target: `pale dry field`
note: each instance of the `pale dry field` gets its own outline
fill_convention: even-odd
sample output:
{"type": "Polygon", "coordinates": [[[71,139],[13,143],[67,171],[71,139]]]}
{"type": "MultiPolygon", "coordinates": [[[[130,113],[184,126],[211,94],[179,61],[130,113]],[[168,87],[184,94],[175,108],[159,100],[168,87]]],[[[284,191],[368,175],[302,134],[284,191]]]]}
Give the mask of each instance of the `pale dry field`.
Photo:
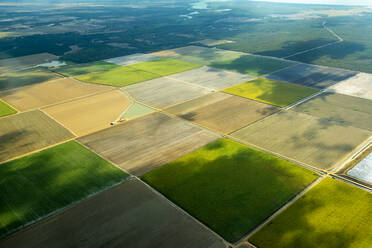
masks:
{"type": "Polygon", "coordinates": [[[0,92],[0,98],[7,102],[19,110],[24,111],[34,109],[61,102],[80,97],[89,95],[95,93],[111,90],[111,88],[92,84],[88,84],[79,82],[72,79],[62,78],[41,83],[25,87],[10,90],[6,91],[0,92]]]}
{"type": "Polygon", "coordinates": [[[170,78],[183,81],[188,82],[217,90],[225,89],[225,88],[254,79],[255,77],[247,75],[214,68],[205,66],[200,68],[199,68],[179,73],[168,76],[170,78]]]}
{"type": "Polygon", "coordinates": [[[170,117],[162,113],[157,112],[118,125],[78,139],[80,142],[107,159],[113,162],[125,170],[136,175],[141,175],[155,168],[172,161],[197,149],[217,139],[219,136],[196,126],[175,118],[170,117]]]}
{"type": "Polygon", "coordinates": [[[213,90],[182,82],[163,77],[136,84],[131,85],[123,88],[125,90],[136,100],[140,102],[144,103],[150,106],[158,108],[163,108],[172,105],[180,103],[209,93],[213,91],[213,90]]]}
{"type": "Polygon", "coordinates": [[[79,99],[48,107],[42,109],[43,111],[61,123],[77,135],[80,136],[84,135],[109,127],[111,122],[113,122],[120,117],[123,112],[130,104],[130,102],[124,94],[118,90],[113,90],[79,99]]]}
{"type": "Polygon", "coordinates": [[[39,54],[30,55],[0,60],[0,73],[3,73],[8,71],[21,69],[30,67],[58,59],[58,57],[52,54],[46,53],[41,53],[39,54]]]}
{"type": "Polygon", "coordinates": [[[372,101],[370,100],[350,96],[346,95],[329,93],[324,93],[302,104],[298,105],[291,110],[293,110],[318,117],[325,119],[332,120],[337,122],[341,125],[350,125],[355,127],[372,131],[372,101]]]}
{"type": "Polygon", "coordinates": [[[7,117],[0,118],[0,162],[46,147],[75,137],[71,133],[45,114],[38,110],[37,110],[27,112],[7,117]]]}
{"type": "Polygon", "coordinates": [[[340,82],[328,88],[328,90],[335,91],[333,92],[349,95],[367,99],[372,100],[372,74],[363,73],[359,73],[353,77],[350,78],[340,82]]]}
{"type": "Polygon", "coordinates": [[[137,54],[130,55],[118,57],[107,59],[104,61],[111,63],[119,65],[124,66],[130,65],[142,62],[150,61],[158,59],[160,57],[150,55],[148,54],[137,53],[137,54]]]}
{"type": "Polygon", "coordinates": [[[293,111],[283,111],[261,121],[255,123],[232,134],[233,136],[263,148],[287,157],[307,164],[320,169],[328,169],[335,165],[335,163],[342,159],[364,141],[372,135],[372,133],[368,131],[350,126],[346,126],[340,125],[336,122],[293,111]]]}
{"type": "Polygon", "coordinates": [[[28,248],[51,247],[78,247],[82,248],[107,247],[120,247],[143,248],[159,247],[166,248],[182,247],[205,248],[222,248],[226,247],[223,242],[213,234],[190,217],[174,207],[161,196],[153,191],[138,179],[131,179],[123,183],[94,196],[59,214],[48,218],[5,239],[0,242],[0,247],[24,247],[26,243],[28,248]]]}
{"type": "Polygon", "coordinates": [[[223,133],[228,134],[249,124],[265,117],[279,110],[278,108],[269,105],[244,98],[223,93],[217,92],[177,105],[165,110],[168,112],[174,114],[187,120],[195,122],[204,126],[223,133]]]}

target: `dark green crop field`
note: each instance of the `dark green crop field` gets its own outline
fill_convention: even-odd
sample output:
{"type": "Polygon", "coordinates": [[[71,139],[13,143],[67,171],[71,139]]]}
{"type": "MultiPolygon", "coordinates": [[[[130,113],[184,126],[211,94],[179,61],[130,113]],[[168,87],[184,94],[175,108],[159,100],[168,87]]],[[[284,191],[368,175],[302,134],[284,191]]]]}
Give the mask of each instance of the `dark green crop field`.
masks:
{"type": "Polygon", "coordinates": [[[0,237],[42,217],[52,213],[57,210],[67,206],[109,186],[113,185],[125,179],[128,175],[74,141],[71,141],[37,153],[9,162],[0,165],[0,237]]]}
{"type": "Polygon", "coordinates": [[[61,74],[65,76],[74,76],[83,74],[87,74],[93,72],[102,72],[119,67],[118,65],[103,61],[99,61],[95,62],[82,64],[76,64],[68,65],[55,69],[54,71],[61,74]]]}
{"type": "Polygon", "coordinates": [[[143,179],[152,186],[191,214],[203,222],[230,242],[235,242],[257,226],[279,208],[317,178],[314,173],[294,164],[227,139],[221,139],[177,160],[152,171],[144,175],[143,179]]]}

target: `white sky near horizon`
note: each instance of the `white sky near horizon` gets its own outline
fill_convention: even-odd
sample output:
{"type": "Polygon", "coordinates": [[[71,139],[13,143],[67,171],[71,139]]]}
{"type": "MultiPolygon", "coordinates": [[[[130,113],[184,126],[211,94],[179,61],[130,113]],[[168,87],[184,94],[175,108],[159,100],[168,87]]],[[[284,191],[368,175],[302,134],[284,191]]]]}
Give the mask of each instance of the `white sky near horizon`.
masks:
{"type": "Polygon", "coordinates": [[[372,6],[372,0],[253,0],[256,1],[275,2],[288,3],[293,3],[312,4],[325,4],[344,5],[355,5],[372,6]]]}

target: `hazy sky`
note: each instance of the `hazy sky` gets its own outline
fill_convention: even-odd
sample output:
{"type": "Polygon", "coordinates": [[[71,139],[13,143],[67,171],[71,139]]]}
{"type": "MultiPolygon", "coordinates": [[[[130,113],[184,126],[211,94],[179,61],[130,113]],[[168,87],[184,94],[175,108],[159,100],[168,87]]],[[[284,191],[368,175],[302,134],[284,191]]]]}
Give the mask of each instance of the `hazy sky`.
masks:
{"type": "Polygon", "coordinates": [[[257,1],[278,2],[295,3],[302,3],[321,4],[331,4],[350,5],[361,5],[372,6],[372,0],[254,0],[257,1]]]}

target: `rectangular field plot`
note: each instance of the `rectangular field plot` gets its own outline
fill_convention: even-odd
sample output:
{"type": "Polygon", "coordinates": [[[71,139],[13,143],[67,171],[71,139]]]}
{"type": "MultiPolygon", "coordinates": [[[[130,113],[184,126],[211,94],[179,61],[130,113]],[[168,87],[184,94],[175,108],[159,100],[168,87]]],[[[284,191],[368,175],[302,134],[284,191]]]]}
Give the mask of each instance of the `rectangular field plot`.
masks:
{"type": "Polygon", "coordinates": [[[337,122],[341,125],[350,125],[355,127],[372,131],[372,101],[370,100],[345,95],[329,93],[324,93],[316,97],[293,108],[293,110],[315,116],[325,119],[330,120],[337,122]]]}
{"type": "Polygon", "coordinates": [[[137,54],[130,55],[112,58],[111,59],[107,59],[104,61],[111,63],[123,66],[130,65],[142,62],[150,61],[154,60],[159,59],[159,57],[146,54],[137,53],[137,54]]]}
{"type": "Polygon", "coordinates": [[[233,136],[263,148],[287,157],[320,169],[328,169],[358,146],[370,136],[372,132],[349,126],[343,126],[328,120],[293,111],[283,111],[263,120],[255,123],[232,134],[233,136]]]}
{"type": "Polygon", "coordinates": [[[178,81],[168,78],[160,78],[156,79],[129,86],[122,88],[126,91],[136,100],[146,104],[153,107],[160,108],[180,103],[212,92],[213,90],[182,82],[178,81]]]}
{"type": "Polygon", "coordinates": [[[259,56],[245,55],[238,58],[232,60],[217,62],[210,64],[210,66],[222,69],[229,70],[237,72],[244,74],[248,74],[254,76],[259,76],[273,72],[290,66],[295,64],[295,62],[292,62],[276,59],[267,58],[259,56]]]}
{"type": "Polygon", "coordinates": [[[0,101],[0,117],[6,116],[17,113],[17,111],[13,108],[1,100],[0,101]]]}
{"type": "Polygon", "coordinates": [[[291,104],[296,102],[319,91],[319,90],[289,83],[271,80],[264,78],[258,78],[245,83],[240,84],[230,88],[224,90],[224,92],[252,99],[266,103],[281,107],[284,107],[291,104]]]}
{"type": "Polygon", "coordinates": [[[143,183],[135,179],[130,179],[89,199],[82,202],[58,215],[50,217],[28,229],[15,234],[7,239],[0,241],[0,247],[22,248],[26,243],[28,248],[51,247],[78,247],[83,248],[116,247],[146,248],[153,247],[171,248],[180,247],[207,248],[222,248],[226,247],[223,242],[208,230],[182,212],[171,205],[161,196],[155,193],[143,183]]]}
{"type": "Polygon", "coordinates": [[[33,111],[22,113],[12,116],[5,117],[0,119],[0,162],[49,146],[75,137],[71,133],[49,117],[40,111],[38,110],[33,111]]]}
{"type": "Polygon", "coordinates": [[[349,71],[335,68],[324,67],[312,65],[304,64],[298,64],[279,71],[273,73],[266,76],[269,79],[288,82],[322,89],[327,88],[337,83],[355,76],[356,72],[349,71]]]}
{"type": "Polygon", "coordinates": [[[134,64],[130,67],[134,68],[159,75],[161,76],[165,76],[193,69],[198,68],[201,66],[196,64],[195,64],[178,60],[171,59],[167,58],[161,58],[161,59],[135,64],[134,64]]]}
{"type": "Polygon", "coordinates": [[[299,247],[318,247],[337,248],[341,247],[356,248],[367,248],[372,246],[372,240],[370,235],[372,232],[372,225],[370,225],[372,214],[370,207],[372,204],[372,198],[370,193],[353,186],[328,178],[326,178],[297,201],[277,217],[268,223],[257,233],[252,236],[249,241],[261,248],[270,248],[274,247],[278,248],[299,247]]]}
{"type": "Polygon", "coordinates": [[[353,77],[349,78],[334,85],[329,88],[329,90],[331,90],[337,93],[339,93],[358,97],[367,99],[372,100],[372,74],[362,73],[358,73],[353,77]]]}
{"type": "Polygon", "coordinates": [[[162,57],[168,57],[183,61],[184,61],[201,65],[209,65],[216,62],[232,60],[241,57],[244,53],[232,51],[223,50],[214,48],[209,48],[197,46],[188,46],[184,47],[152,53],[152,55],[162,57]]]}
{"type": "Polygon", "coordinates": [[[76,76],[75,78],[81,81],[91,83],[107,85],[115,86],[117,87],[121,87],[145,81],[152,79],[162,77],[156,74],[130,67],[129,65],[125,67],[119,67],[112,69],[108,71],[96,73],[90,73],[76,76]]]}
{"type": "Polygon", "coordinates": [[[68,102],[41,109],[45,112],[71,130],[77,135],[80,136],[88,134],[105,128],[110,127],[110,123],[117,120],[125,109],[130,105],[130,101],[125,97],[123,93],[118,90],[111,90],[111,91],[102,93],[68,102]]]}
{"type": "Polygon", "coordinates": [[[217,131],[224,133],[230,133],[251,123],[267,116],[278,110],[277,108],[240,97],[239,97],[217,92],[177,105],[165,110],[168,112],[179,116],[187,120],[192,121],[217,131]]]}
{"type": "Polygon", "coordinates": [[[152,171],[142,177],[145,181],[219,234],[230,242],[235,242],[257,226],[318,177],[310,171],[284,160],[248,147],[239,143],[225,139],[220,139],[179,159],[152,171]]]}
{"type": "Polygon", "coordinates": [[[73,141],[71,141],[46,150],[0,165],[0,214],[1,220],[0,233],[0,237],[44,216],[94,193],[106,187],[121,181],[128,176],[122,171],[80,145],[73,141]]]}
{"type": "Polygon", "coordinates": [[[39,68],[41,69],[33,69],[21,71],[4,73],[5,74],[0,74],[0,90],[7,90],[16,88],[24,86],[31,85],[39,83],[48,81],[53,79],[60,78],[57,75],[47,70],[43,69],[39,68]]]}
{"type": "Polygon", "coordinates": [[[72,79],[63,78],[60,79],[49,81],[42,83],[20,88],[7,91],[0,92],[0,98],[7,102],[19,110],[24,111],[32,109],[36,109],[45,106],[88,95],[99,92],[102,92],[112,90],[109,88],[97,85],[92,85],[79,82],[72,79]]]}
{"type": "Polygon", "coordinates": [[[210,67],[205,66],[200,68],[187,71],[171,75],[168,77],[170,78],[191,83],[217,90],[223,89],[243,82],[248,81],[254,78],[254,77],[238,73],[232,72],[227,71],[210,67]]]}
{"type": "Polygon", "coordinates": [[[133,174],[140,175],[150,170],[180,157],[218,138],[218,136],[186,122],[173,118],[161,113],[154,113],[145,116],[81,138],[78,140],[99,154],[113,162],[133,174]]]}
{"type": "Polygon", "coordinates": [[[76,64],[63,66],[56,69],[54,69],[54,71],[65,76],[74,76],[78,75],[91,73],[96,72],[102,72],[119,67],[118,65],[111,63],[110,63],[103,61],[99,61],[95,62],[82,64],[76,64]]]}
{"type": "Polygon", "coordinates": [[[41,54],[36,54],[25,56],[6,59],[4,59],[0,60],[0,73],[3,73],[12,70],[17,70],[25,68],[31,67],[58,59],[58,57],[52,54],[46,53],[39,53],[41,54]]]}

